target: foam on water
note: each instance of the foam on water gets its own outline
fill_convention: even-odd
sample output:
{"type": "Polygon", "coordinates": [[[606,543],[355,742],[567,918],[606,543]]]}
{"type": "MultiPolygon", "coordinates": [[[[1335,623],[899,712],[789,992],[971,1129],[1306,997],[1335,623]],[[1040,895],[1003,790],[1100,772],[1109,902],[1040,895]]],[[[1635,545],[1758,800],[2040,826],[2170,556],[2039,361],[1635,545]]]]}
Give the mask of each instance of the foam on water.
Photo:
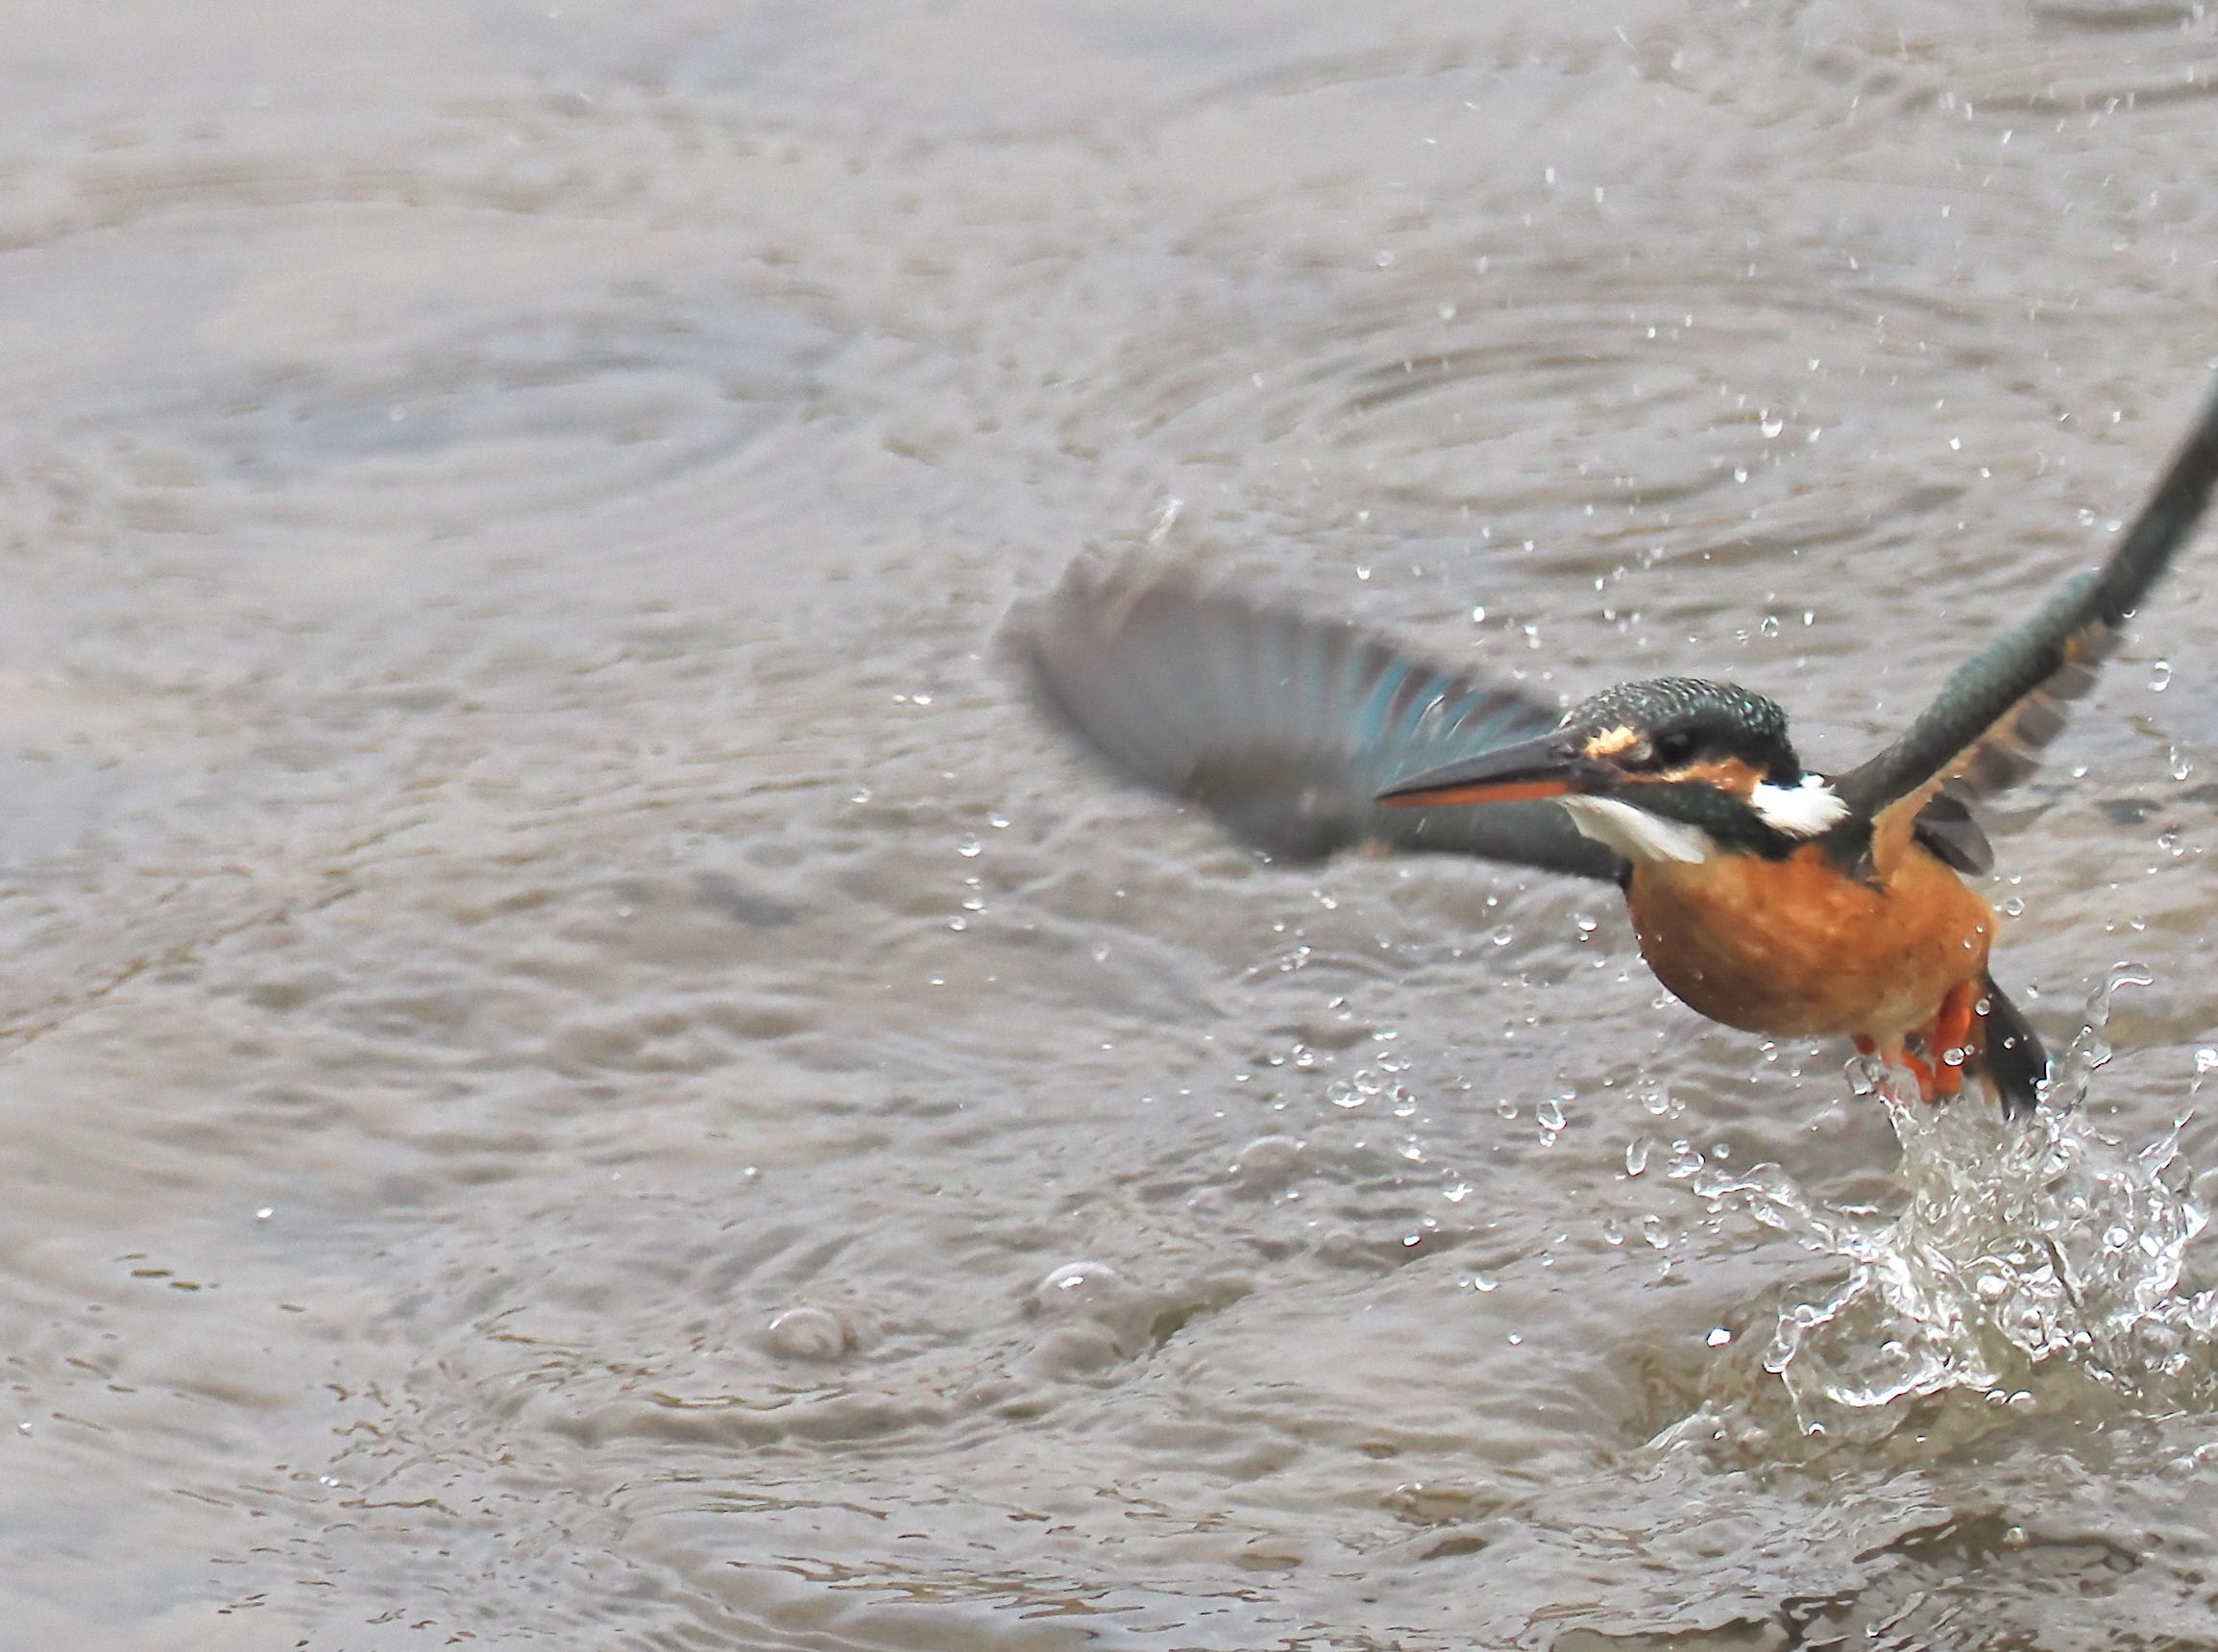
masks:
{"type": "Polygon", "coordinates": [[[2179,1127],[2136,1149],[2103,1132],[2084,1108],[2091,1079],[2112,1054],[2103,1034],[2115,990],[2151,981],[2138,967],[2121,965],[2090,999],[2083,1031],[2058,1064],[2044,1106],[2031,1122],[2006,1122],[1991,1105],[1927,1106],[1900,1075],[1872,1070],[1851,1076],[1884,1104],[1900,1140],[1906,1203],[1890,1216],[1827,1206],[1774,1165],[1699,1178],[1693,1189],[1718,1208],[1737,1207],[1849,1265],[1848,1278],[1824,1298],[1783,1305],[1763,1367],[1781,1383],[1804,1436],[1876,1442],[1931,1409],[1915,1402],[1944,1396],[2019,1413],[2104,1391],[2135,1411],[2207,1405],[2218,1391],[2218,1292],[2183,1287],[2189,1248],[2209,1222],[2177,1149],[2179,1127]]]}

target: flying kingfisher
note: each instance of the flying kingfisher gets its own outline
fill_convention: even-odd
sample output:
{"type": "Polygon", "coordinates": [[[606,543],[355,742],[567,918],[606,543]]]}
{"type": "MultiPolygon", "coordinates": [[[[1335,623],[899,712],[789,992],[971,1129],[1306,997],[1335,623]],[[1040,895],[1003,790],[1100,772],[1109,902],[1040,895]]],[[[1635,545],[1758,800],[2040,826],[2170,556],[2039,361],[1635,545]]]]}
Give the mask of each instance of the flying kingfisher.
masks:
{"type": "Polygon", "coordinates": [[[1913,1073],[1927,1102],[1957,1094],[1966,1071],[1980,1076],[2012,1117],[2035,1107],[2049,1062],[2036,1034],[1987,972],[1994,913],[1959,874],[1986,874],[1993,858],[1974,805],[2027,777],[2203,512],[2218,470],[2218,396],[2213,396],[2150,501],[2101,568],[2069,581],[2044,607],[1961,668],[1902,735],[1857,767],[1830,777],[1804,769],[1775,701],[1733,684],[1677,676],[1612,686],[1560,714],[1526,693],[1416,659],[1381,639],[1140,563],[1074,569],[1013,630],[1041,701],[1122,774],[1209,809],[1238,839],[1275,859],[1313,862],[1345,847],[1461,853],[1620,885],[1645,961],[1668,989],[1699,1013],[1735,1028],[1780,1036],[1841,1037],[1913,1073]]]}

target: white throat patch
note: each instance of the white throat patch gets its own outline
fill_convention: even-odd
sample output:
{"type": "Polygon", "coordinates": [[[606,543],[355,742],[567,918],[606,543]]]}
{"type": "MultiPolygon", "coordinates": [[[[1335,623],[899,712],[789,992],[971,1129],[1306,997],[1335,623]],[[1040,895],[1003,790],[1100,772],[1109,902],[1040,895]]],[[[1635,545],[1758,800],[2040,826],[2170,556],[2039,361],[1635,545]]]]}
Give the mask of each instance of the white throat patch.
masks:
{"type": "Polygon", "coordinates": [[[1678,862],[1695,864],[1710,859],[1716,848],[1715,840],[1699,827],[1659,816],[1615,797],[1573,794],[1560,798],[1578,832],[1636,862],[1678,862]]]}
{"type": "Polygon", "coordinates": [[[1824,832],[1849,814],[1849,807],[1819,775],[1806,774],[1797,788],[1777,787],[1759,780],[1754,787],[1748,801],[1759,816],[1773,829],[1789,837],[1808,839],[1824,832]]]}

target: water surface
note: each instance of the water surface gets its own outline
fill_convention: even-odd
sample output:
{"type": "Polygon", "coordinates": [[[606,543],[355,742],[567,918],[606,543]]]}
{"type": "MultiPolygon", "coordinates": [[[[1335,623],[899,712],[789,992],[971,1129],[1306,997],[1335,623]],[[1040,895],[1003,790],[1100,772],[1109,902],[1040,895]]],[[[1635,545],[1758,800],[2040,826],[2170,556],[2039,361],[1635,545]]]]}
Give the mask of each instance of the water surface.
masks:
{"type": "Polygon", "coordinates": [[[1199,563],[1550,694],[1664,670],[1732,674],[1789,702],[1813,762],[1853,762],[1981,641],[2102,550],[2164,459],[2218,356],[2208,136],[2218,33],[2189,6],[1271,6],[252,4],[28,11],[14,21],[0,137],[1,975],[4,1616],[15,1644],[138,1651],[532,1644],[771,1648],[2200,1647],[2218,1644],[2211,1282],[2191,1179],[2218,1154],[2197,1090],[2209,1074],[2217,546],[2191,552],[2038,778],[2000,814],[2001,975],[2060,1050],[2121,961],[2138,963],[2073,1064],[2085,1105],[2031,1139],[1856,1095],[1834,1048],[1763,1045],[1664,1002],[1609,891],[1470,864],[1256,865],[1199,821],[1107,783],[1026,711],[991,641],[1005,612],[1087,547],[1199,563]]]}

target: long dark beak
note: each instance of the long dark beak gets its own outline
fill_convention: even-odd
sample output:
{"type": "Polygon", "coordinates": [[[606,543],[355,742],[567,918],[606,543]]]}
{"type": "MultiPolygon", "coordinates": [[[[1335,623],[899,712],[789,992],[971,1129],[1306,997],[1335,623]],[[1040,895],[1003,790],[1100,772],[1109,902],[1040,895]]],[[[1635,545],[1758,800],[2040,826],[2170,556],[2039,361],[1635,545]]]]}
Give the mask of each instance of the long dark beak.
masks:
{"type": "Polygon", "coordinates": [[[1422,772],[1395,783],[1377,796],[1378,803],[1401,807],[1455,805],[1551,798],[1606,788],[1613,771],[1582,754],[1559,730],[1541,737],[1422,772]]]}

